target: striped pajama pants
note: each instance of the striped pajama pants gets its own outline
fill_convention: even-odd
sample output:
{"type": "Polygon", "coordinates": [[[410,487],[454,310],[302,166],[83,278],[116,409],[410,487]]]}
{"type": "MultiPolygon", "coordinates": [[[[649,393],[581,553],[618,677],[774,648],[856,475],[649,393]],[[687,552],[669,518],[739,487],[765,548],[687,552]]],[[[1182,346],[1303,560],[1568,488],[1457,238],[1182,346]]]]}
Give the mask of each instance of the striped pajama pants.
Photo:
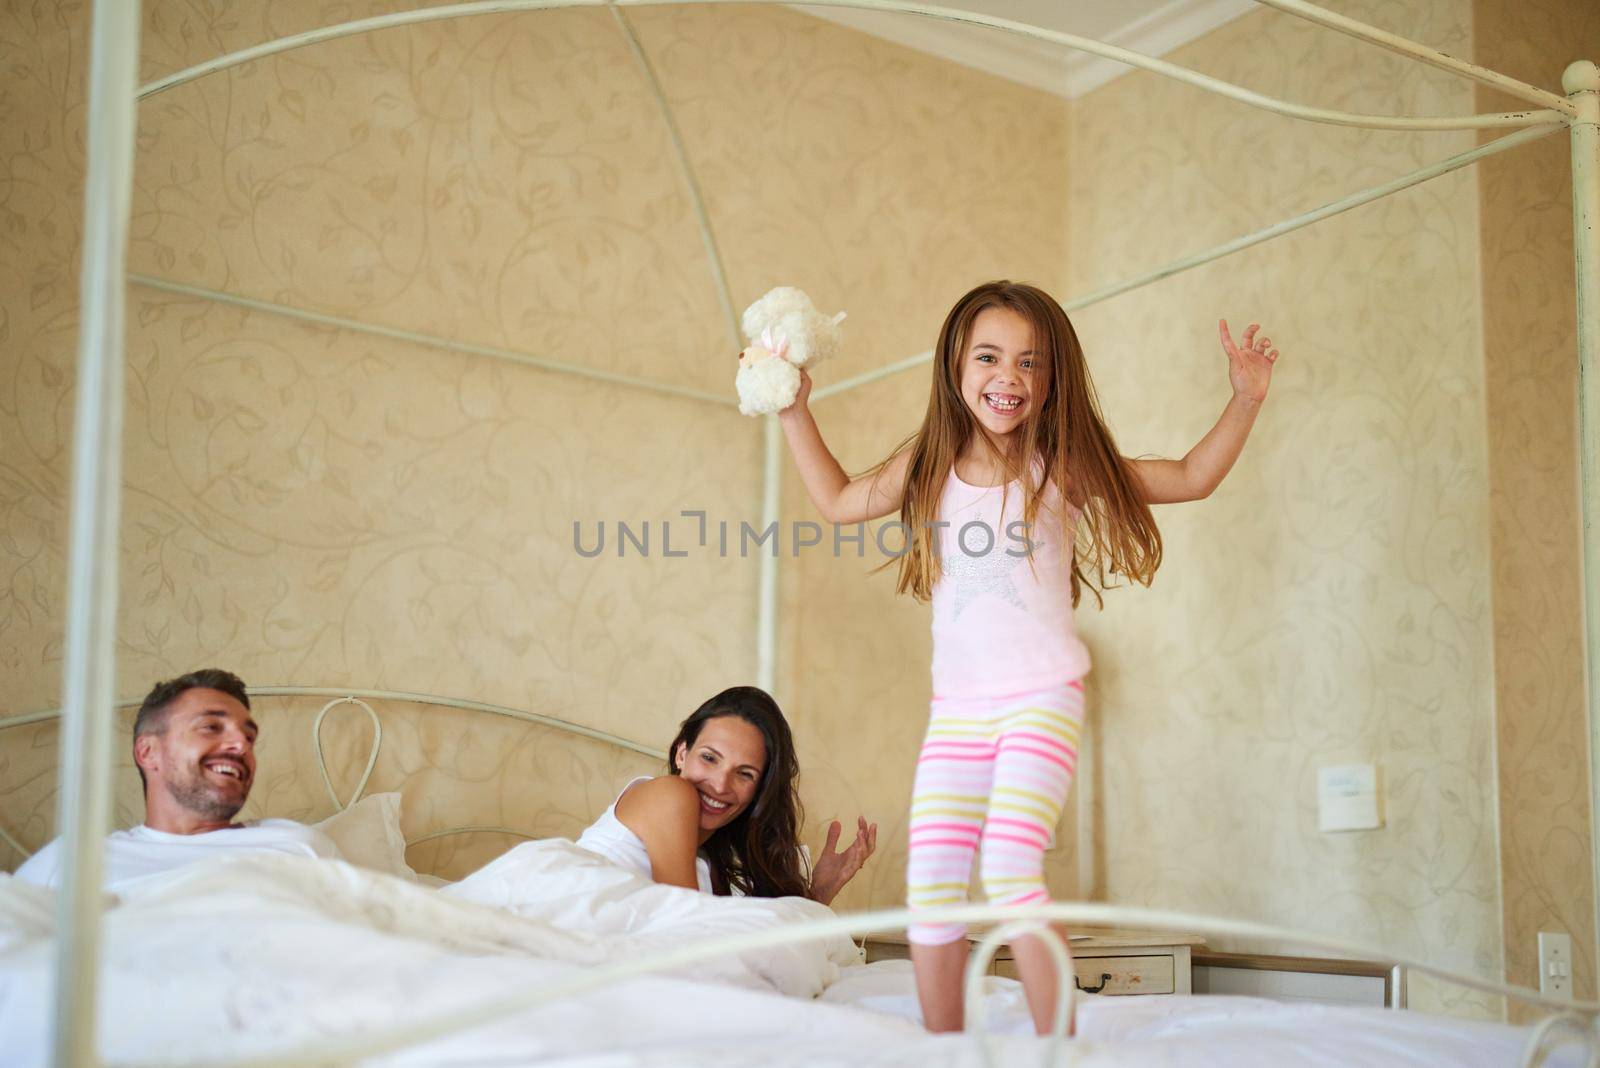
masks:
{"type": "MultiPolygon", "coordinates": [[[[975,853],[980,854],[980,877],[986,897],[994,904],[1031,904],[1049,900],[1043,877],[1043,854],[1063,806],[1074,775],[1083,710],[1082,681],[1001,698],[933,699],[929,726],[915,773],[909,833],[908,904],[912,910],[965,903],[975,853]]],[[[911,942],[928,945],[951,943],[965,934],[963,925],[914,923],[907,931],[911,942]]]]}

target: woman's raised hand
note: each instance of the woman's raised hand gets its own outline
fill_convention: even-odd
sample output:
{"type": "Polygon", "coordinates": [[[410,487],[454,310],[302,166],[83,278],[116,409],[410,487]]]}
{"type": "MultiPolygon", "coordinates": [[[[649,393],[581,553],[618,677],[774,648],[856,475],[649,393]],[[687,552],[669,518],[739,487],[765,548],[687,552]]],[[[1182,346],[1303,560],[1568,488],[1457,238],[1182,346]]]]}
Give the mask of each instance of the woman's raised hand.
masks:
{"type": "Polygon", "coordinates": [[[1229,360],[1229,379],[1236,395],[1258,404],[1263,401],[1268,390],[1273,367],[1279,356],[1279,350],[1272,348],[1269,337],[1255,338],[1260,324],[1250,324],[1243,333],[1240,344],[1236,346],[1225,320],[1219,320],[1219,332],[1222,345],[1229,360]]]}
{"type": "MultiPolygon", "coordinates": [[[[842,852],[836,849],[843,829],[838,820],[830,822],[823,850],[813,866],[810,898],[828,906],[836,895],[862,867],[875,850],[877,826],[858,816],[858,832],[853,842],[842,852]]],[[[802,385],[803,393],[807,387],[802,385]]]]}

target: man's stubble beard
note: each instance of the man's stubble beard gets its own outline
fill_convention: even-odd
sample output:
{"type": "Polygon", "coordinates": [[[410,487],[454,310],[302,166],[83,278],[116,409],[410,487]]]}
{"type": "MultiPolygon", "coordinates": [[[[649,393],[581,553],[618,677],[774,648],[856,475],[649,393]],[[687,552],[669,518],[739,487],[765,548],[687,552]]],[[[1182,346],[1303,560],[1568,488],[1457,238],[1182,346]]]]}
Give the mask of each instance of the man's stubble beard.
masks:
{"type": "Polygon", "coordinates": [[[235,804],[230,799],[220,796],[216,786],[205,781],[203,768],[197,765],[185,779],[168,782],[167,788],[170,795],[181,807],[207,820],[230,821],[242,808],[248,793],[235,804]]]}

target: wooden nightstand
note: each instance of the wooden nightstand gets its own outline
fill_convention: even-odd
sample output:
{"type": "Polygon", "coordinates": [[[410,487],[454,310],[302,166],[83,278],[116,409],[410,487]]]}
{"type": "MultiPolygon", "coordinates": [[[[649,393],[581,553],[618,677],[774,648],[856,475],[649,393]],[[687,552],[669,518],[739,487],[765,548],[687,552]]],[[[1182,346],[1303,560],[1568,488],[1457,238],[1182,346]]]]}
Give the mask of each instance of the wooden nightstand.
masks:
{"type": "MultiPolygon", "coordinates": [[[[1191,994],[1191,961],[1193,948],[1204,945],[1204,938],[1197,936],[1106,928],[1078,928],[1073,933],[1090,937],[1077,937],[1071,942],[1077,987],[1085,992],[1119,995],[1191,994]]],[[[903,934],[870,935],[865,942],[867,961],[909,958],[909,947],[903,934]]],[[[990,972],[1001,977],[1018,977],[1009,947],[1000,947],[990,972]]],[[[969,936],[969,942],[981,936],[981,932],[969,936]]]]}

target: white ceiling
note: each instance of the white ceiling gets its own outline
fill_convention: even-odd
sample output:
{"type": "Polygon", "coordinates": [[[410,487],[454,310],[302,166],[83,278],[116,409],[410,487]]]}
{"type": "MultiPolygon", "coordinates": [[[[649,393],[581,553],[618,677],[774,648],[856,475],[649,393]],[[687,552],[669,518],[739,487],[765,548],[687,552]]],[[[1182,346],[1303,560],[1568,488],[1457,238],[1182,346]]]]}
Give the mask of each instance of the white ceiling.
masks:
{"type": "MultiPolygon", "coordinates": [[[[799,7],[807,13],[1012,80],[1067,97],[1079,96],[1129,70],[1127,66],[1058,45],[996,30],[908,14],[840,8],[799,7]]],[[[941,5],[1091,38],[1149,55],[1162,55],[1257,7],[1253,0],[942,0],[941,5]]]]}

